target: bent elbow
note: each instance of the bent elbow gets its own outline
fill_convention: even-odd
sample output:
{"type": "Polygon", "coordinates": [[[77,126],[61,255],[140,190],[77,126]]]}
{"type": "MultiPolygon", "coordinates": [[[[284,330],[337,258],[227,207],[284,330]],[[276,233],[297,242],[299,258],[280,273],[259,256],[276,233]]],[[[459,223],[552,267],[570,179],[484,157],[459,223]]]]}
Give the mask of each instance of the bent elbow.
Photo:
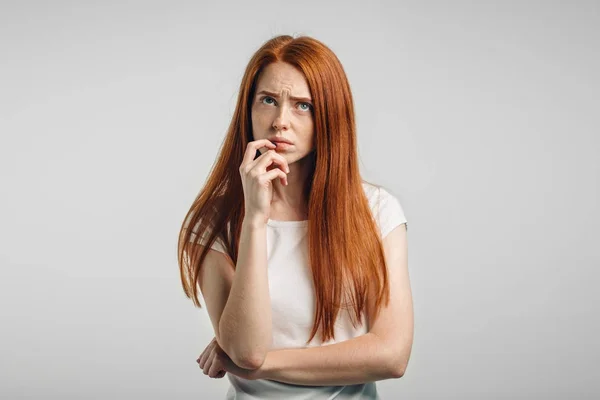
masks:
{"type": "Polygon", "coordinates": [[[251,370],[255,370],[261,368],[265,360],[266,355],[260,355],[252,354],[254,355],[236,357],[235,361],[232,357],[232,361],[238,366],[245,369],[251,370]]]}
{"type": "Polygon", "coordinates": [[[389,368],[390,374],[393,379],[397,379],[403,377],[406,371],[408,363],[409,355],[403,355],[395,359],[389,364],[389,368]]]}
{"type": "Polygon", "coordinates": [[[223,320],[221,320],[219,333],[221,333],[219,340],[222,348],[234,364],[241,368],[251,370],[260,368],[264,362],[268,348],[256,344],[250,345],[245,339],[242,344],[232,333],[235,332],[221,326],[223,320]]]}
{"type": "Polygon", "coordinates": [[[261,367],[266,357],[266,352],[247,351],[242,349],[236,348],[228,341],[221,338],[219,339],[223,342],[219,343],[221,347],[234,364],[241,368],[248,369],[257,369],[261,367]]]}
{"type": "Polygon", "coordinates": [[[406,371],[410,358],[412,347],[412,341],[406,345],[396,349],[395,351],[391,351],[390,354],[395,355],[388,360],[389,372],[392,378],[395,379],[403,377],[406,371]]]}
{"type": "Polygon", "coordinates": [[[403,378],[406,368],[405,366],[400,366],[402,367],[396,367],[396,368],[392,370],[391,375],[393,379],[403,378]]]}
{"type": "Polygon", "coordinates": [[[229,357],[234,364],[241,368],[246,369],[252,370],[260,368],[264,362],[266,355],[259,356],[258,354],[243,351],[239,351],[239,349],[232,348],[230,345],[226,348],[222,346],[223,350],[229,357]]]}

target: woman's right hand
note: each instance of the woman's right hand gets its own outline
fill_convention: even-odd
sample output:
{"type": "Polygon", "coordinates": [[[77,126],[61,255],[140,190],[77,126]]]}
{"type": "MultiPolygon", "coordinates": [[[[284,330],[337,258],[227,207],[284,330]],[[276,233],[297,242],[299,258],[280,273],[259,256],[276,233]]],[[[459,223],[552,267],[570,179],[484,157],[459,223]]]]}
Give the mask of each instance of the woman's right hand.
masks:
{"type": "Polygon", "coordinates": [[[243,187],[245,207],[245,218],[248,218],[266,223],[269,217],[270,211],[270,205],[272,200],[273,190],[271,181],[277,178],[281,179],[282,184],[287,185],[287,173],[289,173],[289,167],[286,159],[275,151],[276,146],[267,139],[260,139],[248,143],[242,163],[239,169],[243,187]],[[265,147],[269,149],[254,160],[258,150],[265,147]],[[272,165],[276,163],[279,167],[272,165]]]}

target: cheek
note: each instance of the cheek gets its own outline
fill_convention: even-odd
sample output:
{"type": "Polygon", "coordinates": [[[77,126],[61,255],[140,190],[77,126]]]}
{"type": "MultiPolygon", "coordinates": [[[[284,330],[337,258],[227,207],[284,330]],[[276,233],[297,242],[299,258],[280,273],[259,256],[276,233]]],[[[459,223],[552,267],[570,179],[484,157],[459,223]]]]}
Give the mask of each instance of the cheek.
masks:
{"type": "Polygon", "coordinates": [[[252,120],[253,126],[257,129],[265,129],[265,127],[269,125],[269,122],[270,118],[269,113],[264,111],[265,110],[257,110],[252,112],[252,120]]]}
{"type": "Polygon", "coordinates": [[[314,146],[315,142],[314,127],[314,125],[312,121],[308,122],[306,122],[303,126],[303,135],[306,139],[305,140],[308,146],[310,147],[314,146]]]}
{"type": "Polygon", "coordinates": [[[264,130],[263,124],[261,118],[260,113],[254,112],[253,110],[251,117],[252,129],[253,137],[254,135],[254,140],[261,139],[264,134],[263,132],[264,130]]]}

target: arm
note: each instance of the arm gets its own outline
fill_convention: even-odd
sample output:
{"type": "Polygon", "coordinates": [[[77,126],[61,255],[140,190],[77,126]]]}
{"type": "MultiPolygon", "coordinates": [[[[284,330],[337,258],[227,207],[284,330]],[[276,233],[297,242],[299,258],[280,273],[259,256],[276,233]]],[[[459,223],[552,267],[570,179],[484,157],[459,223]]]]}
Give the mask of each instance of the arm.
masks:
{"type": "Polygon", "coordinates": [[[221,347],[231,358],[238,365],[243,368],[254,369],[260,367],[271,344],[271,307],[268,282],[266,239],[266,223],[243,219],[238,260],[229,295],[218,323],[219,333],[217,337],[221,347]]]}
{"type": "Polygon", "coordinates": [[[411,353],[413,338],[413,306],[408,271],[406,225],[401,224],[389,233],[383,241],[385,257],[388,268],[390,289],[390,303],[382,305],[378,315],[374,318],[375,307],[373,299],[368,299],[368,319],[370,328],[367,334],[340,343],[310,348],[277,350],[269,352],[262,367],[256,371],[256,379],[269,379],[298,385],[347,385],[400,377],[404,375],[411,353]]]}
{"type": "Polygon", "coordinates": [[[275,350],[268,352],[264,363],[256,372],[253,379],[266,379],[298,385],[325,386],[359,384],[398,377],[393,367],[391,353],[382,340],[374,334],[368,333],[348,340],[333,344],[308,348],[275,350]]]}

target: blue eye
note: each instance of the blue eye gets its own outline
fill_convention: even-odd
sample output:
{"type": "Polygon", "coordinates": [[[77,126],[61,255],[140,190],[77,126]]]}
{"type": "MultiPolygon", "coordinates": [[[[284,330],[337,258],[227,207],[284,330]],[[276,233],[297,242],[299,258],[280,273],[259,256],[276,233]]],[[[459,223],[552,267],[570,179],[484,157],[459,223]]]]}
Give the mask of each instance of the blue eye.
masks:
{"type": "MultiPolygon", "coordinates": [[[[262,98],[261,101],[262,102],[264,103],[264,100],[268,99],[273,100],[274,100],[274,99],[268,96],[266,96],[262,98]]],[[[273,104],[271,103],[265,103],[268,104],[273,104]]]]}
{"type": "Polygon", "coordinates": [[[305,111],[310,111],[312,107],[313,106],[309,103],[303,102],[304,103],[300,103],[300,105],[305,105],[306,107],[306,108],[302,110],[305,111]]]}
{"type": "MultiPolygon", "coordinates": [[[[261,104],[272,105],[276,103],[276,100],[270,96],[265,96],[260,99],[261,104]],[[265,100],[268,100],[273,102],[265,102],[265,100]]],[[[298,103],[301,107],[301,111],[311,111],[313,107],[311,103],[305,102],[300,102],[302,103],[298,103]],[[302,106],[303,106],[305,107],[303,109],[302,106]]]]}

